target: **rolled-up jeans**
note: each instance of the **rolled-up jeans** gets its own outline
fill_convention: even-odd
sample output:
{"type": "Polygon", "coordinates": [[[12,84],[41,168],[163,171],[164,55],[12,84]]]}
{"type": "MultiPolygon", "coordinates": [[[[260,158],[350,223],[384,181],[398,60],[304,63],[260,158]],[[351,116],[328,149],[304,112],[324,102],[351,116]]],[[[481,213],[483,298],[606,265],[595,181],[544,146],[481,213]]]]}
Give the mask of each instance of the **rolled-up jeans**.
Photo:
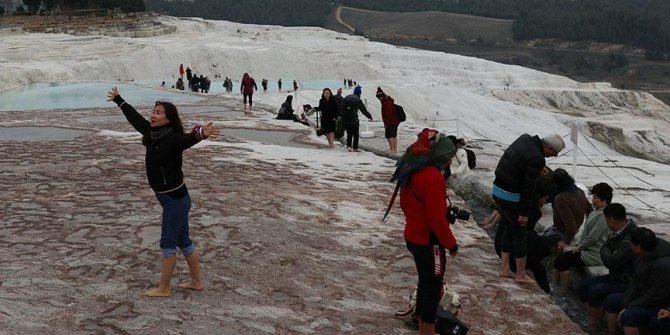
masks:
{"type": "Polygon", "coordinates": [[[527,251],[527,234],[526,225],[521,226],[518,222],[519,210],[519,203],[504,200],[494,195],[493,198],[498,210],[501,216],[501,220],[499,224],[504,224],[506,227],[501,240],[501,252],[509,253],[513,253],[514,257],[519,258],[526,257],[527,251]]]}
{"type": "Polygon", "coordinates": [[[156,193],[156,196],[163,209],[162,220],[160,246],[164,257],[170,257],[176,255],[176,248],[181,249],[184,256],[190,255],[195,249],[189,235],[189,225],[188,218],[191,205],[191,199],[188,193],[178,199],[166,194],[156,193]]]}

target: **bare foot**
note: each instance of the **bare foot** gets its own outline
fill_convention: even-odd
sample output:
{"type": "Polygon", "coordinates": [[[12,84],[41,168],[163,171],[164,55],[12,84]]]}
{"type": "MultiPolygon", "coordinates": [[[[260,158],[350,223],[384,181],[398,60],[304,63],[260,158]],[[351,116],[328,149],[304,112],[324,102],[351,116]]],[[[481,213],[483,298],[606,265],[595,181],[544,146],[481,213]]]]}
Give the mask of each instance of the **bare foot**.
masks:
{"type": "Polygon", "coordinates": [[[518,275],[516,278],[516,282],[523,284],[528,284],[535,283],[535,281],[531,278],[525,275],[520,277],[518,275]]]}
{"type": "Polygon", "coordinates": [[[155,288],[145,292],[144,293],[143,295],[146,297],[169,297],[170,295],[170,290],[164,291],[158,288],[155,288]]]}
{"type": "Polygon", "coordinates": [[[499,275],[500,277],[509,278],[516,278],[514,273],[510,272],[500,272],[499,275]]]}
{"type": "Polygon", "coordinates": [[[203,286],[202,284],[197,284],[191,281],[191,282],[177,284],[179,285],[177,286],[183,289],[187,289],[199,291],[202,291],[204,287],[203,286]]]}

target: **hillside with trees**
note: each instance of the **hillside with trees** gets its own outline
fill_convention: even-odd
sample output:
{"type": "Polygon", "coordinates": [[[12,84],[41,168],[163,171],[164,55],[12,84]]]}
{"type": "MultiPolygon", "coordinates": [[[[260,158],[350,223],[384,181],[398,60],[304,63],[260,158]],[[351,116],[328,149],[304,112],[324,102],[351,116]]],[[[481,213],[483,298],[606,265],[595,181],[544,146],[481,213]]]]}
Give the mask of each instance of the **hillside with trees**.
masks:
{"type": "Polygon", "coordinates": [[[462,13],[500,18],[514,19],[514,37],[518,40],[536,38],[559,38],[567,40],[592,40],[601,42],[625,44],[646,49],[668,52],[670,48],[670,1],[664,0],[490,0],[429,0],[423,1],[401,0],[344,0],[343,3],[352,7],[386,11],[433,10],[462,13]]]}
{"type": "Polygon", "coordinates": [[[136,12],[145,11],[146,8],[143,0],[23,0],[23,4],[27,7],[25,10],[30,13],[36,14],[41,10],[48,12],[55,11],[53,10],[62,11],[84,10],[91,9],[107,9],[118,8],[124,12],[136,12]]]}
{"type": "MultiPolygon", "coordinates": [[[[515,20],[513,32],[516,40],[539,38],[557,38],[576,41],[583,40],[623,44],[655,51],[670,52],[670,1],[662,0],[461,0],[340,0],[342,5],[358,8],[389,12],[438,11],[459,13],[515,20]]],[[[245,1],[225,0],[201,0],[185,1],[145,0],[148,10],[179,16],[195,16],[211,19],[220,19],[246,23],[275,24],[289,26],[323,26],[335,3],[329,0],[249,0],[245,1]]]]}
{"type": "Polygon", "coordinates": [[[201,17],[205,19],[224,20],[245,23],[278,25],[287,26],[323,26],[326,17],[331,13],[333,6],[332,1],[318,0],[246,0],[242,1],[236,0],[202,0],[186,1],[144,0],[148,10],[175,16],[196,17],[201,17]]]}

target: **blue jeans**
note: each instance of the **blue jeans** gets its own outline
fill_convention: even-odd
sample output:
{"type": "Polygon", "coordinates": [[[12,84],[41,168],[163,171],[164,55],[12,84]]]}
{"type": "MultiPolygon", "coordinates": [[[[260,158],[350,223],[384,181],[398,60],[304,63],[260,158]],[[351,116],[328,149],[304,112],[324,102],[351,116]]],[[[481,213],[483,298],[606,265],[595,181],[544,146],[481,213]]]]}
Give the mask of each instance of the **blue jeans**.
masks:
{"type": "Polygon", "coordinates": [[[181,249],[185,256],[190,255],[195,249],[189,235],[189,227],[188,218],[191,205],[191,199],[189,193],[178,199],[166,194],[156,193],[156,196],[163,209],[162,220],[160,246],[165,257],[175,256],[177,247],[181,249]]]}
{"type": "Polygon", "coordinates": [[[628,286],[624,283],[615,279],[611,275],[607,274],[607,275],[598,276],[582,280],[579,285],[578,291],[581,302],[588,302],[591,307],[601,307],[608,295],[616,293],[621,293],[625,291],[628,286]]]}

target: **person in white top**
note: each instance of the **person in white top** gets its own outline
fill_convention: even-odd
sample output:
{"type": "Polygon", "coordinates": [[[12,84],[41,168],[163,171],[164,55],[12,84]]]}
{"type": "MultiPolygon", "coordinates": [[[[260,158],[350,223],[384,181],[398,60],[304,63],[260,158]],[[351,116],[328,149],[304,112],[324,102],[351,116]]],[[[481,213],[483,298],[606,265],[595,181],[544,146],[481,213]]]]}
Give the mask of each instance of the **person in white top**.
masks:
{"type": "Polygon", "coordinates": [[[457,177],[465,174],[470,171],[467,158],[467,153],[464,148],[465,144],[465,141],[462,137],[455,142],[457,149],[456,154],[452,160],[450,167],[452,175],[457,177]]]}

